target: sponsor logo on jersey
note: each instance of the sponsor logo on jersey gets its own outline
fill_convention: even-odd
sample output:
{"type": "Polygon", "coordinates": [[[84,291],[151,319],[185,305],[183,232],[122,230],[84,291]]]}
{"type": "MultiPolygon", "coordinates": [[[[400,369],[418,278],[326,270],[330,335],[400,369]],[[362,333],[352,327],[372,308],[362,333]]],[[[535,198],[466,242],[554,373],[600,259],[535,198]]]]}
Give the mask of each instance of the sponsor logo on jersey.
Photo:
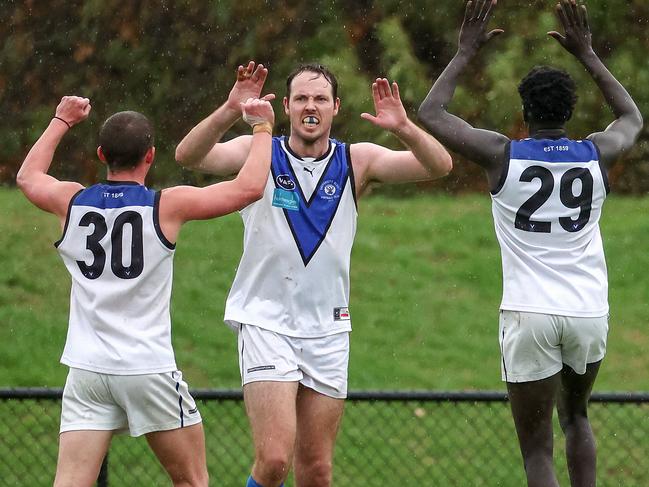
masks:
{"type": "Polygon", "coordinates": [[[281,174],[276,177],[276,181],[278,185],[279,186],[284,189],[290,191],[294,190],[296,186],[294,181],[292,180],[288,174],[281,174]]]}
{"type": "Polygon", "coordinates": [[[334,200],[340,198],[341,189],[339,183],[334,180],[328,180],[323,182],[320,186],[319,191],[319,195],[321,199],[330,200],[334,200]]]}
{"type": "Polygon", "coordinates": [[[334,308],[334,320],[337,321],[346,321],[350,320],[350,316],[349,309],[346,307],[340,307],[338,308],[334,308]]]}
{"type": "Polygon", "coordinates": [[[272,206],[294,211],[299,211],[299,198],[297,193],[280,188],[275,188],[273,195],[272,206]]]}

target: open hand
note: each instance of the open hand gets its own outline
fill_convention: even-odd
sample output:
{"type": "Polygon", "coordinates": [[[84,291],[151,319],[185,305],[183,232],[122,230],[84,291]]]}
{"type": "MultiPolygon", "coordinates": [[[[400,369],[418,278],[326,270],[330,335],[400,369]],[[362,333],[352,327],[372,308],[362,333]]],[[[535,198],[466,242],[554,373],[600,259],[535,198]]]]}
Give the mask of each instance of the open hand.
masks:
{"type": "Polygon", "coordinates": [[[494,37],[503,33],[504,29],[494,29],[488,32],[486,30],[494,8],[497,4],[497,0],[469,0],[466,5],[464,20],[460,30],[459,39],[459,49],[473,54],[478,51],[481,47],[494,37]]]}
{"type": "Polygon", "coordinates": [[[239,108],[240,104],[251,98],[260,98],[263,100],[269,101],[275,98],[275,94],[267,94],[261,98],[261,92],[268,74],[268,69],[261,64],[255,65],[255,61],[250,61],[246,67],[240,65],[237,70],[237,79],[228,97],[228,103],[234,108],[239,108]]]}
{"type": "Polygon", "coordinates": [[[64,96],[56,109],[55,116],[63,120],[71,127],[84,120],[87,118],[91,110],[90,99],[76,96],[64,96]]]}
{"type": "Polygon", "coordinates": [[[360,117],[386,130],[396,130],[408,121],[407,115],[400,98],[398,84],[392,81],[392,86],[386,78],[377,78],[372,85],[372,92],[376,116],[366,113],[362,113],[360,117]]]}
{"type": "Polygon", "coordinates": [[[257,98],[250,98],[241,104],[241,109],[244,121],[253,127],[258,124],[267,123],[274,126],[274,112],[272,106],[269,101],[257,98]]]}
{"type": "Polygon", "coordinates": [[[565,32],[565,36],[556,31],[548,32],[548,35],[555,39],[569,52],[578,58],[592,51],[592,37],[589,25],[587,12],[585,4],[577,5],[576,0],[563,0],[555,6],[555,10],[562,26],[565,32]]]}

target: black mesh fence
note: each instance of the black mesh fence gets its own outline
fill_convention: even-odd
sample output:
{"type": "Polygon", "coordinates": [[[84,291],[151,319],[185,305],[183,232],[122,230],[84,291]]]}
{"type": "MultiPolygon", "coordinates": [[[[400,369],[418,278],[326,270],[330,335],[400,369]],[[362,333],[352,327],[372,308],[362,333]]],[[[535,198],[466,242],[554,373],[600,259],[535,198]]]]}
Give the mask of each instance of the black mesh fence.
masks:
{"type": "MultiPolygon", "coordinates": [[[[338,439],[334,465],[334,486],[517,486],[525,485],[522,464],[508,404],[504,393],[440,393],[356,392],[350,394],[338,439]]],[[[15,390],[0,390],[0,486],[48,486],[52,484],[56,462],[61,390],[15,390]]],[[[592,397],[590,417],[598,440],[598,485],[632,487],[649,485],[649,394],[599,394],[592,397]]],[[[204,420],[211,485],[239,487],[245,485],[253,456],[249,431],[240,391],[193,391],[204,420]]],[[[115,487],[171,485],[169,480],[148,447],[145,439],[115,436],[97,485],[115,487]]],[[[555,440],[555,462],[562,486],[568,485],[562,436],[557,425],[555,440]]],[[[294,486],[290,478],[285,485],[294,486]]]]}

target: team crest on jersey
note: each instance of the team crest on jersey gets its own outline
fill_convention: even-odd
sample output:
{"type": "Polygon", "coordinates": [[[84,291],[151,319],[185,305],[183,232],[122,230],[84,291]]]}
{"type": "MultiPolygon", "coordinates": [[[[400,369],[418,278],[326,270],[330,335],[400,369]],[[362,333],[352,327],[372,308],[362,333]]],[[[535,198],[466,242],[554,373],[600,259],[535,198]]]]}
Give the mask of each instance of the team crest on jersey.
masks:
{"type": "Polygon", "coordinates": [[[328,180],[323,182],[320,186],[319,191],[319,197],[322,199],[329,200],[340,199],[341,188],[338,182],[334,180],[328,180]]]}
{"type": "Polygon", "coordinates": [[[295,183],[288,174],[281,174],[276,177],[276,179],[277,185],[286,190],[291,191],[295,189],[296,185],[295,183]]]}

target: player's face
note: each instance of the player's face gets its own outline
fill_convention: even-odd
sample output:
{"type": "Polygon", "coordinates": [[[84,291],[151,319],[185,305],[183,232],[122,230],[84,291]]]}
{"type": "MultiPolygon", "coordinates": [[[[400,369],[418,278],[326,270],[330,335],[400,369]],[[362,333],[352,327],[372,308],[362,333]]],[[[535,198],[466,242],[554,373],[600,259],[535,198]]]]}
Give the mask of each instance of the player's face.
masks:
{"type": "Polygon", "coordinates": [[[284,104],[285,112],[289,117],[291,125],[291,135],[299,137],[308,142],[312,143],[321,138],[329,138],[333,118],[338,112],[340,102],[338,98],[333,99],[332,87],[325,77],[317,73],[307,71],[297,75],[291,82],[290,99],[284,98],[284,104]]]}

